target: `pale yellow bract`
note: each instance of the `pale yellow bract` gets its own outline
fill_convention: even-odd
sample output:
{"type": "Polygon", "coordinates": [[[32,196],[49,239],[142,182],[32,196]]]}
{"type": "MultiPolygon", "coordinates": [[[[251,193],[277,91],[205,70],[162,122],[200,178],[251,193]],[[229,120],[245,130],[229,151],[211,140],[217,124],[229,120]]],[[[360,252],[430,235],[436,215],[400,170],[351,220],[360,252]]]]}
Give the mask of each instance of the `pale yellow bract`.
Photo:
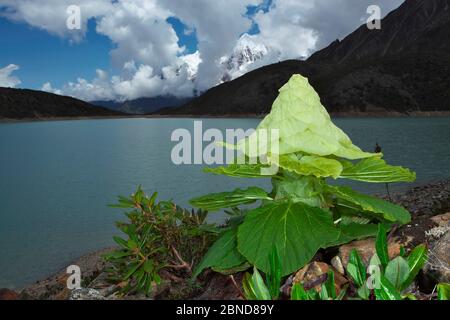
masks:
{"type": "MultiPolygon", "coordinates": [[[[270,114],[265,117],[258,127],[255,133],[237,143],[237,148],[248,155],[248,150],[257,150],[252,148],[258,141],[259,131],[269,132],[273,129],[279,129],[279,155],[285,155],[299,153],[317,156],[335,156],[352,160],[367,158],[381,155],[362,151],[359,147],[355,146],[347,135],[333,123],[327,111],[321,103],[319,96],[305,77],[295,74],[279,91],[279,95],[273,105],[270,114]]],[[[259,150],[270,150],[270,146],[275,142],[270,137],[267,141],[269,147],[261,145],[259,140],[259,150]]]]}

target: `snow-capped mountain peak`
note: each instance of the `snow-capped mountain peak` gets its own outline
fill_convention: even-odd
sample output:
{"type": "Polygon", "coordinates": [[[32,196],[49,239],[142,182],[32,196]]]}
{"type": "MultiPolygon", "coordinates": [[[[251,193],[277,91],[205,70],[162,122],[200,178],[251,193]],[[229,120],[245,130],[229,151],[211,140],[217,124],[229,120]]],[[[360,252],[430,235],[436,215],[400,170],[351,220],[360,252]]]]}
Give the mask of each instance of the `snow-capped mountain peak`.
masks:
{"type": "Polygon", "coordinates": [[[186,71],[188,75],[188,79],[194,82],[197,76],[198,70],[199,65],[202,61],[200,57],[199,51],[195,51],[197,52],[191,54],[185,55],[181,57],[182,64],[186,69],[186,71]]]}
{"type": "Polygon", "coordinates": [[[221,81],[228,81],[238,77],[244,74],[249,71],[249,67],[256,62],[262,60],[269,52],[269,48],[263,44],[255,41],[254,40],[251,35],[244,34],[239,40],[233,51],[231,55],[222,57],[220,60],[220,64],[224,71],[224,74],[221,81]]]}

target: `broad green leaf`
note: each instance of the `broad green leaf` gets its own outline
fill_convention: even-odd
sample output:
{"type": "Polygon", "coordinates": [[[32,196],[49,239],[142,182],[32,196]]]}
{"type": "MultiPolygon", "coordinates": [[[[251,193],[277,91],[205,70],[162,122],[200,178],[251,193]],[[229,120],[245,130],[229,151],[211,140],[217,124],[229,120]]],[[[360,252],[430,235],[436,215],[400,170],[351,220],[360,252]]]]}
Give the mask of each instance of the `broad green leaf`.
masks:
{"type": "Polygon", "coordinates": [[[405,300],[409,300],[413,301],[417,300],[417,298],[414,294],[410,293],[406,293],[408,294],[402,295],[402,299],[405,300]]]}
{"type": "Polygon", "coordinates": [[[367,224],[351,223],[349,224],[338,224],[338,228],[340,232],[337,240],[331,243],[330,243],[325,247],[330,247],[337,246],[343,244],[348,243],[354,240],[358,240],[374,236],[377,234],[378,226],[374,224],[367,224]]]}
{"type": "Polygon", "coordinates": [[[427,253],[428,251],[426,246],[424,245],[420,245],[414,249],[409,255],[407,258],[407,262],[409,266],[410,272],[409,276],[408,277],[404,282],[402,285],[401,289],[404,290],[414,281],[418,274],[425,264],[427,260],[427,253]]]}
{"type": "Polygon", "coordinates": [[[204,196],[196,198],[190,200],[190,204],[195,207],[210,211],[215,211],[224,208],[228,208],[235,207],[241,205],[254,203],[258,200],[272,200],[263,189],[255,187],[251,187],[245,190],[237,189],[231,192],[226,192],[211,194],[204,196]]]}
{"type": "Polygon", "coordinates": [[[316,290],[317,289],[313,288],[309,290],[308,291],[307,293],[309,297],[309,300],[318,300],[320,299],[320,295],[319,294],[316,290]]]}
{"type": "Polygon", "coordinates": [[[375,295],[377,300],[401,300],[401,296],[399,292],[396,289],[393,284],[382,275],[380,278],[380,288],[376,288],[374,289],[375,295]]]}
{"type": "Polygon", "coordinates": [[[263,279],[260,274],[255,267],[252,277],[247,272],[243,280],[243,288],[247,299],[252,300],[271,300],[271,296],[269,290],[265,284],[263,279]]]}
{"type": "Polygon", "coordinates": [[[372,157],[370,158],[364,159],[354,165],[350,162],[346,161],[344,164],[344,168],[340,178],[342,178],[360,181],[374,183],[406,182],[412,182],[416,180],[416,174],[408,169],[398,166],[393,166],[387,165],[385,161],[379,157],[372,157]]]}
{"type": "Polygon", "coordinates": [[[342,172],[343,168],[340,162],[336,160],[317,156],[310,156],[298,154],[288,154],[286,155],[280,155],[277,159],[271,156],[270,160],[272,161],[280,167],[291,172],[293,172],[299,175],[308,176],[314,176],[318,178],[323,177],[332,177],[336,179],[342,172]]]}
{"type": "Polygon", "coordinates": [[[399,222],[403,224],[409,223],[411,220],[411,216],[407,210],[400,206],[375,197],[370,196],[358,193],[350,188],[346,187],[327,186],[326,188],[329,192],[333,194],[339,199],[349,202],[358,206],[363,210],[369,212],[382,216],[382,218],[391,222],[399,222]]]}
{"type": "Polygon", "coordinates": [[[299,269],[309,262],[318,250],[325,244],[335,240],[339,234],[339,230],[334,226],[331,213],[316,207],[312,207],[302,203],[282,202],[271,202],[260,208],[250,211],[246,216],[243,224],[238,229],[238,250],[243,255],[254,265],[264,272],[268,272],[270,267],[267,253],[271,251],[274,246],[278,249],[283,267],[282,276],[287,275],[299,269]]]}
{"type": "Polygon", "coordinates": [[[325,287],[327,292],[328,298],[330,298],[334,300],[336,297],[336,289],[335,284],[334,273],[333,271],[329,271],[327,274],[327,279],[325,283],[324,282],[324,287],[325,287]]]}
{"type": "Polygon", "coordinates": [[[257,300],[257,298],[252,287],[252,275],[248,272],[244,274],[242,282],[242,286],[246,300],[257,300]]]}
{"type": "Polygon", "coordinates": [[[320,299],[321,300],[330,300],[331,297],[328,292],[328,289],[325,284],[322,284],[321,287],[321,289],[319,293],[320,299]]]}
{"type": "Polygon", "coordinates": [[[233,275],[247,270],[251,268],[253,266],[247,262],[245,262],[237,266],[230,268],[226,268],[224,269],[218,266],[212,267],[211,268],[212,270],[218,273],[220,273],[224,275],[233,275]]]}
{"type": "Polygon", "coordinates": [[[247,261],[237,250],[237,228],[232,228],[232,229],[225,231],[214,244],[213,244],[194,271],[193,276],[195,278],[205,269],[211,267],[222,269],[224,270],[233,268],[241,265],[247,261]]]}
{"type": "Polygon", "coordinates": [[[341,290],[339,294],[335,299],[336,300],[343,300],[347,293],[347,292],[349,285],[348,284],[344,285],[341,289],[341,290]]]}
{"type": "Polygon", "coordinates": [[[328,113],[321,103],[319,96],[306,78],[296,74],[279,90],[279,95],[272,107],[270,114],[266,116],[252,135],[238,142],[237,148],[247,154],[256,149],[258,154],[265,154],[269,147],[279,143],[279,152],[274,152],[281,155],[300,152],[313,155],[322,156],[332,155],[353,160],[372,157],[377,154],[364,152],[352,143],[350,139],[343,131],[333,124],[328,113]],[[265,143],[258,137],[270,135],[265,143]],[[278,137],[271,132],[275,129],[279,131],[278,137]]]}
{"type": "MultiPolygon", "coordinates": [[[[342,215],[340,225],[344,226],[345,225],[350,225],[354,224],[359,225],[366,225],[370,224],[371,220],[371,219],[364,217],[362,217],[357,215],[351,216],[353,215],[342,215]]],[[[359,211],[358,214],[360,213],[359,211]]]]}
{"type": "Polygon", "coordinates": [[[353,280],[357,287],[361,287],[365,285],[366,277],[366,267],[362,261],[362,260],[359,254],[356,249],[353,249],[350,254],[349,261],[347,267],[347,271],[353,280]]]}
{"type": "Polygon", "coordinates": [[[281,281],[282,275],[282,265],[280,257],[278,251],[276,247],[274,247],[269,257],[269,265],[270,267],[267,273],[266,281],[268,285],[270,293],[273,299],[278,299],[280,292],[281,281]]]}
{"type": "Polygon", "coordinates": [[[291,290],[291,300],[311,300],[309,295],[305,290],[303,286],[299,283],[295,283],[297,284],[294,284],[291,290]]]}
{"type": "Polygon", "coordinates": [[[405,257],[406,255],[406,251],[403,245],[402,247],[401,245],[400,250],[400,255],[401,257],[405,257]]]}
{"type": "Polygon", "coordinates": [[[400,291],[403,283],[407,280],[410,273],[408,262],[404,258],[400,257],[396,257],[396,258],[390,261],[387,265],[385,272],[385,276],[389,281],[389,282],[393,284],[396,289],[400,291]]]}
{"type": "Polygon", "coordinates": [[[386,267],[389,262],[388,247],[387,236],[386,235],[387,231],[383,224],[379,224],[378,228],[377,239],[376,237],[375,247],[377,256],[383,268],[387,268],[386,267]]]}
{"type": "Polygon", "coordinates": [[[357,293],[360,298],[364,300],[368,300],[370,296],[370,292],[371,292],[369,288],[367,286],[365,282],[359,289],[358,287],[357,293]]]}
{"type": "Polygon", "coordinates": [[[370,258],[369,265],[370,266],[381,266],[381,262],[377,254],[376,253],[370,258]]]}
{"type": "Polygon", "coordinates": [[[437,286],[438,300],[450,300],[450,284],[446,283],[442,283],[437,286]]]}
{"type": "Polygon", "coordinates": [[[357,266],[351,263],[348,263],[346,267],[346,269],[347,273],[354,282],[358,287],[361,285],[362,279],[359,273],[357,266]]]}
{"type": "Polygon", "coordinates": [[[266,178],[271,176],[261,174],[261,170],[268,167],[261,164],[229,164],[231,165],[212,168],[205,168],[204,171],[210,173],[218,175],[224,175],[232,177],[243,178],[266,178]]]}

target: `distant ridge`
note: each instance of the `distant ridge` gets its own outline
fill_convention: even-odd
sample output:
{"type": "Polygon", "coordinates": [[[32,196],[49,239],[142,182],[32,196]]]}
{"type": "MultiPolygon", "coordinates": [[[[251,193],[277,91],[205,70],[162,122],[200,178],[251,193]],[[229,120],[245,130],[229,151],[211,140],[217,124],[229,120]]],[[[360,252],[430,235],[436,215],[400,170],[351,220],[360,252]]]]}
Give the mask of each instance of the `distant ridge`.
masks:
{"type": "Polygon", "coordinates": [[[0,119],[33,119],[91,117],[123,116],[125,113],[109,110],[102,107],[95,106],[86,102],[70,97],[58,95],[51,93],[26,89],[17,89],[0,87],[0,119]]]}
{"type": "Polygon", "coordinates": [[[118,111],[131,114],[149,114],[164,108],[178,107],[191,101],[194,98],[181,98],[169,95],[164,96],[160,96],[148,98],[141,98],[133,100],[128,100],[123,102],[107,101],[91,101],[90,103],[94,105],[103,107],[111,110],[118,111]]]}
{"type": "Polygon", "coordinates": [[[381,30],[369,30],[365,24],[341,41],[337,40],[305,61],[291,60],[263,67],[234,80],[212,88],[199,97],[179,108],[161,110],[158,114],[169,115],[198,115],[221,116],[263,115],[268,113],[280,87],[295,73],[299,73],[307,77],[319,93],[325,106],[331,113],[342,114],[387,114],[391,113],[408,114],[423,112],[450,111],[450,0],[406,0],[402,5],[383,19],[381,30]]]}

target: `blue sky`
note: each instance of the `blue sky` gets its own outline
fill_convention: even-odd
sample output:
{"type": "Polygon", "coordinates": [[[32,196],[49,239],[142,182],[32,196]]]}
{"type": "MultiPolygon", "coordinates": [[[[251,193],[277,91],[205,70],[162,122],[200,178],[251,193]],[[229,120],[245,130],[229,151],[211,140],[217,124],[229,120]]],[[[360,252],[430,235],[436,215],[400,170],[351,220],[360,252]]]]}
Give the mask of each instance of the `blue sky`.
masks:
{"type": "Polygon", "coordinates": [[[12,22],[4,18],[0,18],[0,65],[16,64],[21,67],[16,73],[21,80],[21,87],[38,89],[50,79],[55,86],[60,87],[70,79],[75,79],[79,77],[92,78],[96,68],[110,69],[109,51],[114,47],[113,43],[106,37],[96,33],[94,21],[90,21],[86,38],[79,43],[73,45],[70,40],[54,36],[43,30],[28,25],[24,23],[12,22]]]}
{"type": "Polygon", "coordinates": [[[188,1],[172,0],[0,0],[0,85],[39,89],[46,83],[50,84],[46,90],[87,100],[113,99],[119,100],[164,94],[191,95],[196,90],[202,91],[219,83],[227,72],[227,78],[235,78],[256,67],[287,59],[295,59],[306,56],[335,40],[343,37],[363,23],[368,5],[375,3],[381,6],[383,16],[401,4],[404,0],[335,0],[332,5],[329,0],[192,0],[188,1]],[[234,51],[243,46],[264,54],[263,58],[254,65],[248,64],[232,70],[225,69],[220,61],[231,58],[234,51]],[[74,3],[81,8],[83,29],[78,34],[69,32],[66,26],[66,8],[74,3]]]}

